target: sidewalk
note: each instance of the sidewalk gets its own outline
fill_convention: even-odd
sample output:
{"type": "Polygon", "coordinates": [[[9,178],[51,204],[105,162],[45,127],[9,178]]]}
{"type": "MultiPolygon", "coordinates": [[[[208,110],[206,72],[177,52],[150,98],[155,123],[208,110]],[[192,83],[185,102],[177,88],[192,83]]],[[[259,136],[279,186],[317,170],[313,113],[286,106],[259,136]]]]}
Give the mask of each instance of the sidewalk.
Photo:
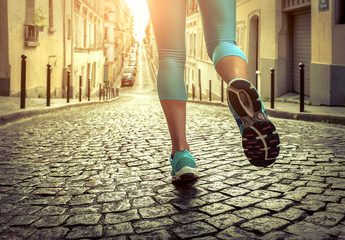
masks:
{"type": "MultiPolygon", "coordinates": [[[[109,102],[116,100],[117,98],[106,101],[101,100],[100,102],[98,98],[93,98],[89,101],[83,99],[81,103],[78,99],[70,99],[70,103],[67,103],[65,98],[61,98],[51,99],[51,107],[46,107],[46,98],[26,98],[26,109],[20,109],[20,97],[0,97],[0,125],[23,118],[31,116],[69,108],[109,102]]],[[[302,120],[309,121],[322,122],[345,125],[345,107],[317,106],[305,105],[305,112],[301,113],[299,111],[299,106],[298,102],[284,102],[285,98],[278,98],[275,103],[274,109],[270,108],[270,102],[263,102],[263,103],[269,116],[280,118],[302,120]]],[[[199,103],[217,105],[227,107],[226,100],[222,103],[218,100],[210,101],[207,98],[200,102],[196,97],[193,101],[190,97],[189,101],[199,103]]]]}
{"type": "MultiPolygon", "coordinates": [[[[274,117],[288,119],[292,119],[308,121],[321,122],[345,125],[345,107],[325,106],[314,106],[305,104],[304,108],[304,112],[300,112],[300,108],[299,101],[294,97],[287,99],[283,96],[276,99],[273,110],[270,102],[262,102],[265,108],[268,115],[274,117]]],[[[210,101],[206,98],[201,101],[197,98],[193,99],[189,97],[189,101],[192,102],[207,104],[218,105],[228,107],[225,98],[223,103],[219,100],[210,101]]]]}
{"type": "Polygon", "coordinates": [[[103,100],[99,101],[99,98],[91,98],[89,102],[87,99],[83,99],[80,103],[78,98],[70,99],[70,103],[67,103],[67,98],[61,98],[51,99],[49,108],[46,105],[46,98],[26,98],[26,109],[20,109],[20,97],[4,97],[0,96],[0,125],[2,125],[19,119],[41,114],[43,114],[59,110],[75,107],[85,106],[93,104],[99,104],[104,103],[111,102],[117,99],[119,97],[108,100],[103,100]]]}

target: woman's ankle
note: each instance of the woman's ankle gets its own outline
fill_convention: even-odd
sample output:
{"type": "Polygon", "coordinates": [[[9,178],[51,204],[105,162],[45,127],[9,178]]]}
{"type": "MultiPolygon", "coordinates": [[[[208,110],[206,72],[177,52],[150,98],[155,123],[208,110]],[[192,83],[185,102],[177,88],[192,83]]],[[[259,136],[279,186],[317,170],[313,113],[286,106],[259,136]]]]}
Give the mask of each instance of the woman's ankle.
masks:
{"type": "Polygon", "coordinates": [[[173,157],[177,151],[183,151],[185,150],[190,151],[189,145],[185,145],[184,147],[183,145],[178,147],[174,148],[174,146],[171,153],[172,159],[173,157]]]}

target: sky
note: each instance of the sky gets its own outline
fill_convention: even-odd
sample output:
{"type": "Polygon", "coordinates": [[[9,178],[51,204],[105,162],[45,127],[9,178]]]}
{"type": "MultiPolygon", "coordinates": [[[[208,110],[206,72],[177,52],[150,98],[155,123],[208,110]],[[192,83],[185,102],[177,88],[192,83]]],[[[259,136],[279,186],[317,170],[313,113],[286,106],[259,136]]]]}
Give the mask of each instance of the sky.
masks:
{"type": "Polygon", "coordinates": [[[149,14],[149,13],[146,0],[125,0],[129,7],[134,17],[134,36],[135,34],[138,41],[142,41],[142,40],[145,36],[145,28],[148,22],[149,14]]]}

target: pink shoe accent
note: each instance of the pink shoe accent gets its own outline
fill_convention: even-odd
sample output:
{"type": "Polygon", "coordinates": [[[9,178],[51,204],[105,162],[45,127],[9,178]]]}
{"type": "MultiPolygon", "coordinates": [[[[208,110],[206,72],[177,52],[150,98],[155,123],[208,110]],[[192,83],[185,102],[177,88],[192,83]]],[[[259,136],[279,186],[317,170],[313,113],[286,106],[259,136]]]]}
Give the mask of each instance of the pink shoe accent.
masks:
{"type": "Polygon", "coordinates": [[[247,134],[249,135],[245,135],[245,137],[250,137],[255,135],[253,134],[247,134]]]}

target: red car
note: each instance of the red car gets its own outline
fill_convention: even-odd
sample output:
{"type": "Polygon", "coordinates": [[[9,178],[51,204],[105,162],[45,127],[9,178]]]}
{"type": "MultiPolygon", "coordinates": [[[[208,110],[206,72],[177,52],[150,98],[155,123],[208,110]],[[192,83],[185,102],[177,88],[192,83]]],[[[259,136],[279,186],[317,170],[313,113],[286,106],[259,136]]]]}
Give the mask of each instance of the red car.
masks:
{"type": "Polygon", "coordinates": [[[128,86],[133,86],[135,81],[135,79],[133,75],[131,74],[126,74],[122,77],[121,82],[121,87],[128,86]]]}

